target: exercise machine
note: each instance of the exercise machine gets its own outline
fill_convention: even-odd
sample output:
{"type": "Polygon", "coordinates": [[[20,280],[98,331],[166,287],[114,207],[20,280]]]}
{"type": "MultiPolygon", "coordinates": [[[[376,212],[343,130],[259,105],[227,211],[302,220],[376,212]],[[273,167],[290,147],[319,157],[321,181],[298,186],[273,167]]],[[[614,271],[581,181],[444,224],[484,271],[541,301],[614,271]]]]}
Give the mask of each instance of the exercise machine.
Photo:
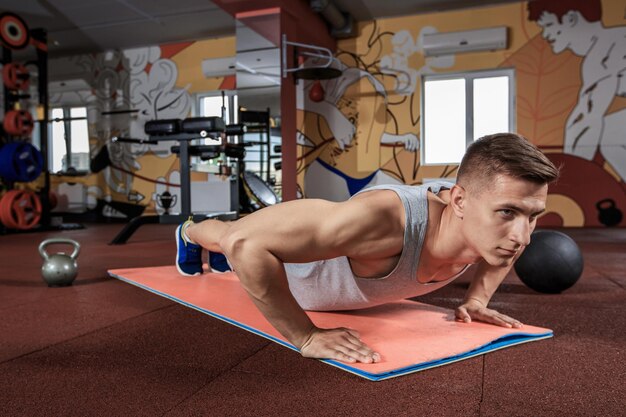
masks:
{"type": "Polygon", "coordinates": [[[218,157],[223,144],[221,135],[228,132],[222,118],[216,117],[195,117],[197,118],[155,120],[146,122],[144,129],[149,139],[140,139],[113,137],[113,142],[125,142],[141,144],[155,144],[165,141],[175,141],[179,143],[171,148],[172,152],[178,154],[181,180],[181,212],[177,214],[168,214],[139,216],[131,219],[109,244],[116,245],[125,243],[139,227],[145,224],[179,224],[191,217],[195,223],[211,218],[222,220],[235,220],[238,216],[237,210],[221,212],[198,214],[192,213],[191,206],[190,155],[197,155],[203,158],[218,157]],[[205,139],[210,142],[206,145],[191,145],[190,142],[197,139],[205,139]]]}

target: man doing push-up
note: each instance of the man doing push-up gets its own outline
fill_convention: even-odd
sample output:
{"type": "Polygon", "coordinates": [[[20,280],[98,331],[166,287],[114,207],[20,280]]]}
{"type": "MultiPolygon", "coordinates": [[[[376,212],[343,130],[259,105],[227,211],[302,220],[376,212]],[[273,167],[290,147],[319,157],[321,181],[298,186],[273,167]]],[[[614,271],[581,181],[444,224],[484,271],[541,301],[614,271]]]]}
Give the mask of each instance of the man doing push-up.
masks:
{"type": "Polygon", "coordinates": [[[365,308],[429,293],[449,283],[463,273],[469,265],[477,264],[476,273],[462,303],[455,311],[457,319],[466,322],[477,320],[505,327],[521,327],[519,321],[487,307],[492,296],[530,240],[537,218],[545,209],[548,185],[558,178],[559,171],[538,148],[518,134],[504,133],[483,137],[469,146],[459,168],[456,183],[430,183],[419,186],[382,185],[364,189],[345,202],[306,199],[286,202],[265,208],[233,222],[207,220],[200,223],[185,222],[177,228],[177,268],[182,275],[199,275],[202,271],[202,249],[208,250],[210,267],[223,271],[233,269],[255,304],[271,324],[307,357],[369,363],[379,361],[381,356],[361,341],[357,330],[343,328],[323,329],[315,326],[304,311],[350,310],[365,308]]]}

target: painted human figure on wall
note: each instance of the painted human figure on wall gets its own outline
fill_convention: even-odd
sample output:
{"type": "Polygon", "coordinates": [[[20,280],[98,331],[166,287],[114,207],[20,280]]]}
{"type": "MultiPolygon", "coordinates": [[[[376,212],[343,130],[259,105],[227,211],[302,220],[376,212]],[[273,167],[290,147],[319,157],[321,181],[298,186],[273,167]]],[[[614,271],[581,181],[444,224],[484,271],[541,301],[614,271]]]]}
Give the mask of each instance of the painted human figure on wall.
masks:
{"type": "Polygon", "coordinates": [[[600,0],[537,0],[528,3],[529,19],[536,22],[542,29],[542,36],[550,45],[555,55],[567,50],[583,58],[581,69],[582,83],[578,96],[578,101],[566,121],[563,152],[592,161],[598,150],[622,179],[626,182],[626,109],[607,114],[608,109],[616,96],[626,96],[626,27],[622,26],[618,27],[606,28],[601,21],[602,11],[600,0]]]}
{"type": "MultiPolygon", "coordinates": [[[[334,141],[334,150],[329,157],[319,156],[308,164],[305,175],[305,191],[307,197],[339,201],[347,200],[350,196],[366,187],[386,183],[400,183],[397,179],[380,170],[379,148],[386,145],[403,147],[406,151],[415,152],[419,149],[419,139],[415,134],[410,132],[398,134],[385,131],[385,119],[387,94],[382,83],[367,71],[356,67],[349,67],[336,60],[333,65],[342,71],[342,75],[338,78],[320,81],[319,87],[315,87],[315,82],[306,82],[298,92],[297,108],[301,111],[319,117],[327,126],[334,141]],[[317,98],[311,91],[322,86],[323,96],[317,98]],[[359,152],[351,150],[357,145],[362,147],[359,152]],[[359,96],[357,100],[349,99],[355,95],[359,96]]],[[[302,126],[298,133],[298,143],[305,147],[324,147],[324,140],[311,131],[316,130],[302,126]]]]}
{"type": "Polygon", "coordinates": [[[423,74],[434,73],[437,69],[453,67],[456,56],[425,57],[423,53],[423,35],[438,32],[434,26],[423,26],[416,36],[409,29],[396,32],[382,31],[373,23],[365,53],[356,54],[343,50],[336,55],[344,61],[334,60],[333,66],[342,71],[342,75],[335,79],[304,83],[298,90],[298,108],[301,119],[298,135],[298,142],[303,151],[299,170],[304,172],[304,186],[306,196],[342,202],[363,188],[379,184],[415,182],[419,166],[419,139],[417,126],[419,119],[413,117],[414,96],[418,95],[419,79],[423,74]]]}

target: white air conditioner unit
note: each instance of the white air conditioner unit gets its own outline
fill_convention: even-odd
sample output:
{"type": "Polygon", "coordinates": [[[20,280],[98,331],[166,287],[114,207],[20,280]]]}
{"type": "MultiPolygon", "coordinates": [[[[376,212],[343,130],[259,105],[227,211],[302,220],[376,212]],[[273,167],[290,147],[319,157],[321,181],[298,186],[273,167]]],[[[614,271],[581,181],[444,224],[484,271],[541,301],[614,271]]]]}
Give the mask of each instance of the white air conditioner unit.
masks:
{"type": "Polygon", "coordinates": [[[425,34],[423,37],[423,50],[425,56],[450,55],[450,54],[492,50],[506,49],[507,45],[507,27],[499,27],[457,32],[425,34]]]}
{"type": "Polygon", "coordinates": [[[203,60],[201,64],[202,72],[206,78],[219,77],[224,77],[230,75],[234,75],[236,71],[236,59],[233,55],[232,57],[217,58],[207,59],[203,60]]]}

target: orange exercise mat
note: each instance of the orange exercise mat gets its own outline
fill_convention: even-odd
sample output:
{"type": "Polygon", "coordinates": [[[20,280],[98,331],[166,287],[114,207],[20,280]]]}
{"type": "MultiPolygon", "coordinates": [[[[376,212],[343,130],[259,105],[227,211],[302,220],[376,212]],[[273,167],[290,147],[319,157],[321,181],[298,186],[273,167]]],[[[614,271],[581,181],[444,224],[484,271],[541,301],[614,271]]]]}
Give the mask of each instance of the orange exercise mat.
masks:
{"type": "MultiPolygon", "coordinates": [[[[382,362],[371,364],[349,364],[333,360],[322,360],[326,363],[371,380],[381,380],[423,370],[472,357],[505,347],[552,337],[553,333],[548,329],[526,325],[521,329],[510,329],[477,322],[465,323],[455,321],[452,310],[412,301],[400,301],[368,309],[345,312],[307,312],[313,322],[320,328],[348,327],[359,331],[364,342],[382,355],[382,362]]],[[[240,284],[235,274],[206,274],[196,277],[181,277],[174,266],[109,270],[111,276],[182,304],[274,341],[293,350],[298,350],[275,330],[257,309],[240,284]]]]}

